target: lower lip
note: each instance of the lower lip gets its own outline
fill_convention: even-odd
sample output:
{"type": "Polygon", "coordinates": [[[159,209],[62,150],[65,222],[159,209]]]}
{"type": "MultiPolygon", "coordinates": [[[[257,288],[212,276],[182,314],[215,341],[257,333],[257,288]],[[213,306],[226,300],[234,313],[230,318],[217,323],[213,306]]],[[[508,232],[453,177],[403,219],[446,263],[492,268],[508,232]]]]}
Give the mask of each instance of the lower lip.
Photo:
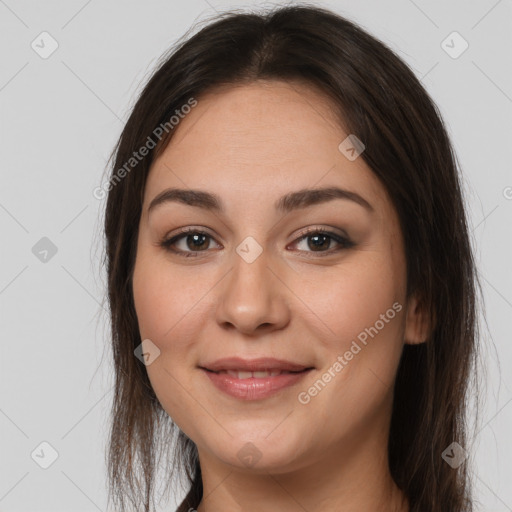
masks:
{"type": "Polygon", "coordinates": [[[233,397],[244,400],[258,400],[267,398],[286,388],[294,385],[304,378],[311,370],[307,370],[297,373],[286,373],[272,377],[239,379],[226,373],[221,374],[203,369],[202,370],[219,390],[233,397]]]}

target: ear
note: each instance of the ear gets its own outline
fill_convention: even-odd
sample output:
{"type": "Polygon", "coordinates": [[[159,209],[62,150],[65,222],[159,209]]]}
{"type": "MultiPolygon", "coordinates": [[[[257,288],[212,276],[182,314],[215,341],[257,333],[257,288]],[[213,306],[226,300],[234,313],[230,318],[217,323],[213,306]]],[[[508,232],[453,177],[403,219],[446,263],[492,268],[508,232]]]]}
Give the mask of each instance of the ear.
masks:
{"type": "Polygon", "coordinates": [[[433,327],[431,324],[428,313],[422,301],[414,294],[407,302],[406,317],[406,322],[404,336],[404,342],[408,344],[419,344],[425,342],[431,334],[433,327]]]}

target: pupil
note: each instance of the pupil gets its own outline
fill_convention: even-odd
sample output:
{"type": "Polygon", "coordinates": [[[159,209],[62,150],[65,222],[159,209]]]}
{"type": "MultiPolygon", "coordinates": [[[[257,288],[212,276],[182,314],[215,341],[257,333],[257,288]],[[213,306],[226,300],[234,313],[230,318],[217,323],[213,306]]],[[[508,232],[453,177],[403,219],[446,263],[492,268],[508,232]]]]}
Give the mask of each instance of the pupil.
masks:
{"type": "MultiPolygon", "coordinates": [[[[325,245],[325,239],[326,241],[329,237],[326,235],[313,235],[315,236],[311,236],[310,239],[314,239],[319,240],[317,239],[322,238],[324,239],[324,243],[318,244],[314,243],[313,248],[318,249],[318,248],[322,248],[322,245],[325,245]]],[[[329,245],[328,242],[327,245],[329,245]]]]}
{"type": "Polygon", "coordinates": [[[194,249],[200,248],[203,244],[204,246],[204,239],[203,242],[198,244],[195,242],[197,242],[199,237],[206,238],[206,235],[202,234],[196,234],[194,235],[189,235],[189,239],[191,236],[193,239],[194,249]]]}

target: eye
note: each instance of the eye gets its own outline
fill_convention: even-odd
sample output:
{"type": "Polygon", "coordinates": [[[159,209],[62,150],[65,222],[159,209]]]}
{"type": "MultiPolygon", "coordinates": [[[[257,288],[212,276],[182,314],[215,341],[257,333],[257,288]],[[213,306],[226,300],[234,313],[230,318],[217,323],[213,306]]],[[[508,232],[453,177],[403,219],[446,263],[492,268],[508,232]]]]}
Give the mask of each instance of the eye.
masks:
{"type": "MultiPolygon", "coordinates": [[[[168,239],[164,239],[160,244],[165,249],[180,256],[189,257],[198,256],[198,253],[204,252],[211,247],[209,241],[214,239],[207,232],[192,227],[184,229],[177,235],[168,239]],[[181,242],[182,246],[178,247],[181,242]],[[172,248],[176,246],[179,248],[172,248]]],[[[293,244],[300,244],[307,240],[311,240],[311,243],[306,243],[306,247],[313,249],[311,251],[302,249],[302,252],[310,252],[323,253],[318,256],[328,255],[353,246],[355,245],[346,237],[323,229],[315,228],[310,228],[298,239],[293,244]],[[333,241],[338,244],[338,248],[333,250],[330,246],[333,241]]]]}
{"type": "Polygon", "coordinates": [[[209,248],[209,244],[208,240],[214,240],[207,232],[192,227],[183,229],[181,233],[169,239],[164,239],[160,245],[169,251],[185,257],[197,256],[199,252],[205,252],[205,249],[209,248]],[[184,242],[181,248],[175,249],[172,247],[182,241],[184,242]],[[189,251],[186,249],[192,249],[189,251]]]}
{"type": "Polygon", "coordinates": [[[302,250],[305,252],[314,252],[321,253],[317,256],[326,256],[338,251],[349,248],[354,246],[355,244],[346,237],[329,231],[324,229],[314,228],[310,228],[293,244],[300,244],[306,242],[304,246],[313,250],[302,250]],[[338,243],[339,248],[332,250],[330,247],[332,242],[338,243]]]}

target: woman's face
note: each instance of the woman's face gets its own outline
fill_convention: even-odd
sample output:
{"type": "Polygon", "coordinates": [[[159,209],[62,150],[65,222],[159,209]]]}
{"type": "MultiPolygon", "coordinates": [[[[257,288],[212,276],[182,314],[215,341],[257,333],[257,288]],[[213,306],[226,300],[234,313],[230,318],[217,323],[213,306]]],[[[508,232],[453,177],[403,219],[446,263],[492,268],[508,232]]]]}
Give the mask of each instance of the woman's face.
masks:
{"type": "Polygon", "coordinates": [[[404,341],[413,341],[414,306],[406,301],[406,260],[397,215],[382,185],[352,146],[326,99],[317,91],[303,85],[278,82],[259,82],[206,94],[179,123],[168,147],[154,162],[146,184],[133,280],[133,292],[141,337],[152,356],[146,368],[157,397],[172,419],[197,444],[201,461],[279,473],[346,456],[367,447],[367,452],[386,445],[394,379],[404,341]],[[314,190],[337,188],[342,192],[326,194],[314,190]],[[182,196],[162,193],[172,189],[183,190],[182,196]],[[192,232],[177,238],[185,227],[192,232]]]}

